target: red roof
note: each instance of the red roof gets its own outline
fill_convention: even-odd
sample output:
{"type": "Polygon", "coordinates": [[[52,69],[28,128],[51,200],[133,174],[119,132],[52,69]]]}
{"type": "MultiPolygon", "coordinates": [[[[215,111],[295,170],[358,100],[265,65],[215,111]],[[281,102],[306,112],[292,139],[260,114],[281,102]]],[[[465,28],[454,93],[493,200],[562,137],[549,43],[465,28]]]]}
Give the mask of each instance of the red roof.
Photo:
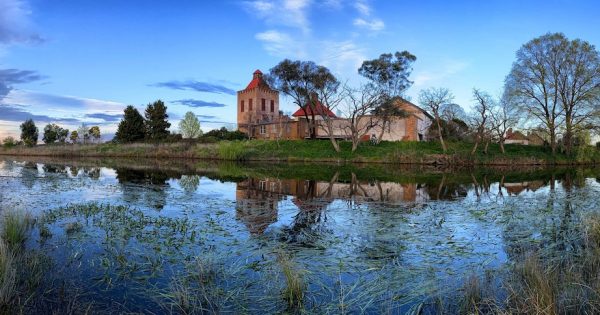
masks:
{"type": "Polygon", "coordinates": [[[253,74],[253,78],[251,82],[247,85],[246,90],[249,89],[253,89],[259,87],[263,88],[270,89],[270,88],[268,84],[265,80],[264,81],[263,74],[260,70],[256,70],[253,74]]]}
{"type": "MultiPolygon", "coordinates": [[[[314,105],[310,104],[308,104],[304,107],[307,109],[307,113],[309,117],[312,116],[313,112],[313,107],[314,109],[314,114],[317,116],[323,114],[324,114],[331,118],[337,118],[337,117],[331,110],[326,107],[322,105],[322,103],[316,100],[314,105]]],[[[304,109],[301,108],[291,115],[294,117],[305,117],[305,113],[304,109]]]]}

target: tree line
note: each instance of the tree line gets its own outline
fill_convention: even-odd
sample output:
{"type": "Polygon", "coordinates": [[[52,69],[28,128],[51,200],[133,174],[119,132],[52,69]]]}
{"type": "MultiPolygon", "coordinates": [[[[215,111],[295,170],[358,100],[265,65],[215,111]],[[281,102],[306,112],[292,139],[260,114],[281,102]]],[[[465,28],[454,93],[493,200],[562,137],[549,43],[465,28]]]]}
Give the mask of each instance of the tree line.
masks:
{"type": "MultiPolygon", "coordinates": [[[[429,130],[430,139],[439,141],[445,153],[448,149],[445,139],[473,142],[472,155],[481,147],[486,154],[491,142],[498,143],[502,152],[506,152],[504,145],[509,130],[514,128],[535,133],[542,138],[555,154],[560,149],[567,154],[572,154],[574,146],[589,144],[591,134],[598,132],[600,113],[600,57],[594,46],[580,39],[570,40],[562,33],[542,35],[526,43],[518,50],[511,70],[506,78],[503,92],[498,98],[478,88],[473,89],[473,104],[468,112],[453,102],[454,96],[448,88],[435,87],[422,90],[418,95],[418,104],[433,116],[433,122],[429,130]]],[[[292,102],[303,110],[308,126],[308,137],[315,140],[317,128],[322,128],[329,137],[334,149],[339,152],[340,147],[333,131],[333,120],[329,113],[336,110],[343,112],[348,122],[344,127],[354,152],[361,140],[375,128],[379,126],[381,133],[377,141],[381,140],[384,130],[394,118],[403,118],[410,115],[398,107],[398,101],[405,99],[404,93],[413,84],[409,79],[416,57],[407,51],[383,54],[377,59],[364,61],[357,73],[365,80],[357,86],[345,85],[326,68],[311,61],[291,60],[285,59],[271,69],[267,77],[272,86],[290,98],[292,102]],[[318,103],[328,110],[319,111],[318,103]]]]}
{"type": "MultiPolygon", "coordinates": [[[[72,144],[79,143],[98,143],[101,138],[101,132],[99,126],[87,127],[84,123],[76,130],[70,131],[54,123],[48,123],[43,130],[42,141],[46,144],[53,144],[57,143],[66,144],[70,140],[72,144]]],[[[32,118],[27,120],[20,125],[21,132],[19,141],[10,136],[3,139],[3,145],[6,147],[11,147],[19,145],[32,146],[36,145],[39,139],[39,130],[32,118]]]]}

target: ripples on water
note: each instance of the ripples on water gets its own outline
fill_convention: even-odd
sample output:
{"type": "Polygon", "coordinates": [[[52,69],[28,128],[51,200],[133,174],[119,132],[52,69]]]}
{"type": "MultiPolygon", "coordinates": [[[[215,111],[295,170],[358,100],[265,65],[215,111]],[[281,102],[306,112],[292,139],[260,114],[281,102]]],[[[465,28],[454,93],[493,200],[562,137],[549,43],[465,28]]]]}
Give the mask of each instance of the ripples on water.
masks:
{"type": "Polygon", "coordinates": [[[593,169],[541,169],[520,171],[483,169],[452,171],[418,168],[293,165],[171,164],[143,163],[132,161],[17,161],[0,159],[0,208],[27,211],[36,219],[25,249],[44,257],[44,300],[28,306],[30,311],[49,308],[63,309],[68,302],[97,311],[170,312],[277,313],[287,310],[281,294],[285,281],[282,272],[282,255],[291,260],[307,285],[303,309],[321,313],[358,312],[378,313],[382,312],[401,313],[435,297],[451,296],[470,276],[504,272],[513,259],[530,249],[558,244],[556,235],[569,234],[570,222],[592,211],[597,211],[598,171],[593,169]]]}

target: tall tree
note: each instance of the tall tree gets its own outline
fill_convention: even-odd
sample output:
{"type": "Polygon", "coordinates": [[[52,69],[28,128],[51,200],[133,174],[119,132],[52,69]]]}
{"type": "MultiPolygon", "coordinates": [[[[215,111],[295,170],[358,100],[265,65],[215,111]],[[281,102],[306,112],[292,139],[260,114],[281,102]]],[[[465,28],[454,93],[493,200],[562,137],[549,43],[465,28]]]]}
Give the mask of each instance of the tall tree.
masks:
{"type": "Polygon", "coordinates": [[[578,39],[570,41],[562,33],[550,33],[534,39],[525,44],[517,51],[516,60],[505,82],[507,92],[511,94],[521,107],[542,124],[549,135],[552,152],[557,153],[557,139],[561,128],[564,124],[564,142],[567,153],[571,152],[573,134],[577,129],[586,128],[591,128],[596,124],[590,119],[597,118],[600,95],[600,59],[594,46],[578,39]]]}
{"type": "Polygon", "coordinates": [[[561,59],[562,63],[557,65],[558,79],[558,88],[562,106],[565,117],[565,132],[563,137],[566,153],[571,155],[575,135],[587,129],[592,129],[598,125],[598,115],[600,112],[600,57],[598,52],[593,45],[585,41],[578,39],[570,41],[561,34],[556,34],[557,37],[562,37],[559,52],[563,54],[561,59]]]}
{"type": "Polygon", "coordinates": [[[394,117],[407,117],[408,113],[400,108],[398,103],[402,101],[402,94],[414,83],[408,79],[412,70],[412,63],[416,61],[416,57],[407,51],[393,53],[383,54],[378,58],[371,60],[364,61],[358,70],[359,74],[369,80],[369,88],[377,90],[381,95],[380,102],[371,113],[380,118],[381,130],[378,142],[382,139],[386,126],[389,125],[394,117]]]}
{"type": "Polygon", "coordinates": [[[313,78],[314,92],[309,99],[309,105],[313,120],[315,119],[314,115],[317,114],[324,123],[325,126],[319,126],[325,128],[331,143],[336,152],[340,152],[340,147],[337,141],[334,131],[334,118],[331,114],[342,100],[342,95],[340,88],[340,83],[334,75],[325,66],[317,66],[316,70],[313,74],[313,78]]]}
{"type": "Polygon", "coordinates": [[[146,125],[146,138],[153,140],[163,140],[169,136],[169,130],[168,130],[171,125],[168,120],[167,108],[162,100],[158,100],[148,105],[145,111],[146,125]]]}
{"type": "Polygon", "coordinates": [[[145,137],[145,123],[144,119],[139,112],[133,105],[128,105],[124,111],[124,116],[118,126],[118,129],[115,135],[115,139],[119,142],[125,143],[130,142],[142,141],[145,137]]]}
{"type": "Polygon", "coordinates": [[[199,120],[193,112],[190,111],[185,114],[184,119],[181,120],[179,124],[179,128],[182,134],[183,138],[195,139],[201,136],[202,132],[199,120]]]}
{"type": "Polygon", "coordinates": [[[89,137],[93,139],[94,141],[99,142],[99,141],[101,137],[101,132],[99,126],[92,126],[88,131],[89,137]]]}
{"type": "Polygon", "coordinates": [[[352,142],[352,153],[356,150],[362,138],[370,132],[374,128],[379,125],[379,118],[367,115],[381,105],[382,95],[376,90],[371,89],[369,85],[362,85],[358,88],[344,87],[344,96],[346,107],[346,113],[348,124],[345,126],[346,132],[349,135],[352,142]]]}
{"type": "Polygon", "coordinates": [[[294,61],[286,59],[271,69],[267,79],[272,87],[277,90],[290,97],[293,103],[302,109],[308,124],[309,137],[312,139],[316,138],[316,118],[318,114],[310,110],[311,103],[310,98],[316,92],[315,83],[315,78],[316,74],[319,70],[319,66],[311,61],[302,61],[298,60],[294,61]]]}
{"type": "Polygon", "coordinates": [[[77,141],[79,137],[78,132],[77,130],[73,130],[70,135],[70,137],[69,137],[72,143],[75,144],[77,141]]]}
{"type": "Polygon", "coordinates": [[[20,125],[21,133],[21,139],[26,145],[31,146],[36,145],[38,140],[39,134],[38,128],[36,126],[33,120],[29,119],[20,125]]]}
{"type": "Polygon", "coordinates": [[[489,142],[490,130],[490,111],[495,105],[494,99],[487,93],[477,89],[473,89],[473,96],[476,102],[470,119],[471,129],[475,131],[474,138],[474,144],[471,151],[471,155],[475,154],[479,144],[483,141],[485,141],[484,153],[487,154],[487,150],[489,142]]]}
{"type": "Polygon", "coordinates": [[[55,124],[49,124],[44,127],[43,139],[44,143],[49,144],[54,143],[57,139],[58,138],[57,131],[60,127],[55,124]]]}
{"type": "Polygon", "coordinates": [[[519,117],[518,108],[513,103],[509,95],[505,94],[494,108],[490,112],[492,131],[500,146],[501,152],[505,154],[505,142],[508,131],[513,128],[516,127],[519,121],[519,117]]]}
{"type": "Polygon", "coordinates": [[[437,128],[438,133],[438,137],[442,147],[444,153],[447,152],[447,147],[444,141],[443,137],[442,126],[441,111],[444,105],[451,103],[453,101],[454,97],[448,88],[430,88],[429,89],[421,90],[419,94],[419,103],[423,108],[431,113],[434,117],[437,128]]]}

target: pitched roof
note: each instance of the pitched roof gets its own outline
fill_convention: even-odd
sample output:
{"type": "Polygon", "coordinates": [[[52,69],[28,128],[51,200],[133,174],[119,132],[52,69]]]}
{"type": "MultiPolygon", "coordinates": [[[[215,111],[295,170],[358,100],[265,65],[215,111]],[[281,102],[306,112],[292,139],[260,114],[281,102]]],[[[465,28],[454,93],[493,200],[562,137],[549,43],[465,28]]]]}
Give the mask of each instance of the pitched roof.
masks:
{"type": "Polygon", "coordinates": [[[253,89],[258,87],[263,88],[270,89],[270,87],[263,77],[263,73],[259,70],[257,69],[253,74],[253,78],[250,82],[245,89],[245,90],[249,89],[253,89]]]}
{"type": "Polygon", "coordinates": [[[434,119],[434,117],[425,110],[422,108],[407,100],[403,98],[400,98],[398,105],[398,106],[402,106],[405,105],[410,106],[425,114],[429,119],[434,119]]]}
{"type": "MultiPolygon", "coordinates": [[[[323,105],[320,101],[316,100],[315,99],[314,104],[306,104],[305,108],[307,109],[306,114],[307,112],[308,116],[312,116],[313,112],[314,109],[314,115],[325,115],[331,118],[337,118],[337,116],[329,109],[323,105]]],[[[305,117],[305,111],[302,107],[292,114],[293,117],[305,117]]]]}
{"type": "Polygon", "coordinates": [[[515,132],[511,132],[507,133],[506,140],[512,140],[519,141],[528,140],[528,137],[527,137],[522,133],[519,131],[513,131],[515,132]]]}

